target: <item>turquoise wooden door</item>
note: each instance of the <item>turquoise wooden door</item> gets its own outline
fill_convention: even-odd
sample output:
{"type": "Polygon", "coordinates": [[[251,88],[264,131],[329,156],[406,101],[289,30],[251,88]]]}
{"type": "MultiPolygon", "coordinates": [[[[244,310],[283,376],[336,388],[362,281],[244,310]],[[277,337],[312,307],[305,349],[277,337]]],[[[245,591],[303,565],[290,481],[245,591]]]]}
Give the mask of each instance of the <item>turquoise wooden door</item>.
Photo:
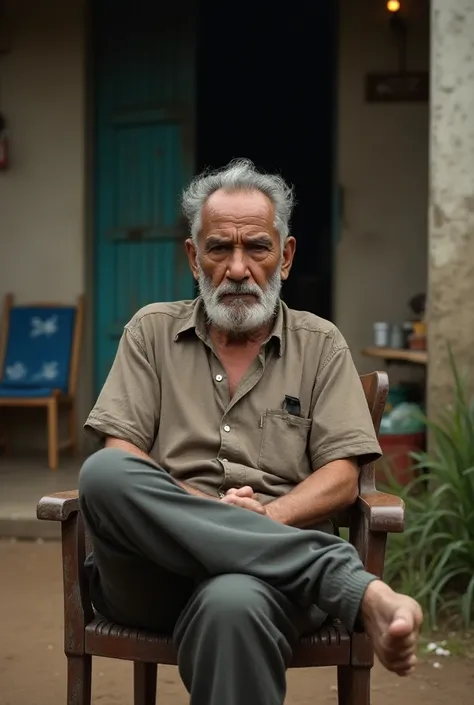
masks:
{"type": "Polygon", "coordinates": [[[95,18],[96,176],[95,199],[95,375],[97,389],[102,386],[114,357],[123,326],[139,308],[151,302],[193,298],[194,285],[184,253],[185,225],[181,218],[179,204],[181,190],[193,173],[194,77],[194,39],[195,29],[193,0],[176,3],[161,3],[151,0],[100,0],[92,4],[95,18]]]}

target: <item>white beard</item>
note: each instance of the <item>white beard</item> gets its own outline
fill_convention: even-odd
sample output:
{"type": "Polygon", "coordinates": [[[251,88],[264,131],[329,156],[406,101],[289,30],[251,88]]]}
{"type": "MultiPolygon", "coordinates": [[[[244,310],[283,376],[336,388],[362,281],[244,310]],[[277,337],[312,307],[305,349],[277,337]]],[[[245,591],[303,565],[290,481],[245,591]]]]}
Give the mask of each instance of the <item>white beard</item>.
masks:
{"type": "Polygon", "coordinates": [[[245,282],[241,284],[227,282],[216,288],[204,273],[198,261],[198,282],[199,290],[209,322],[221,330],[236,335],[258,330],[270,322],[274,316],[277,308],[282,284],[281,277],[281,262],[262,290],[257,284],[245,282]],[[222,299],[223,295],[239,295],[254,295],[258,300],[254,303],[250,303],[244,299],[235,298],[231,303],[224,303],[222,299]]]}

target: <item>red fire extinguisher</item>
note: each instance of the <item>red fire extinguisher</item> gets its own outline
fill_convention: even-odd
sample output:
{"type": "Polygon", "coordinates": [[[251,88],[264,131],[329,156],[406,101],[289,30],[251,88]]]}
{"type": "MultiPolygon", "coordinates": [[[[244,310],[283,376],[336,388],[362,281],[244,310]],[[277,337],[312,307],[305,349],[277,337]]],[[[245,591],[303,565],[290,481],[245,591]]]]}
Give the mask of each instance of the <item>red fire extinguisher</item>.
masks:
{"type": "Polygon", "coordinates": [[[6,122],[3,115],[0,112],[0,171],[5,171],[8,167],[9,158],[8,149],[8,139],[6,129],[6,122]]]}

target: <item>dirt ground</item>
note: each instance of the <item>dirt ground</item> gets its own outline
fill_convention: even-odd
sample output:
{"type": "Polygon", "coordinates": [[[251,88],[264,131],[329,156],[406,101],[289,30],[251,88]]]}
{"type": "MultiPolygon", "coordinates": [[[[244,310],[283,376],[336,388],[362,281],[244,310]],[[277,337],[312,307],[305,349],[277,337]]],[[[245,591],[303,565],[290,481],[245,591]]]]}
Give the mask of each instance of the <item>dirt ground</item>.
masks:
{"type": "MultiPolygon", "coordinates": [[[[65,661],[62,650],[62,590],[60,566],[60,547],[58,543],[0,542],[0,705],[65,705],[65,661]]],[[[387,673],[377,666],[373,671],[372,705],[430,705],[471,702],[474,688],[474,659],[450,656],[424,658],[415,675],[407,679],[400,679],[387,673]],[[434,662],[440,663],[440,669],[433,666],[434,662]]],[[[337,704],[335,669],[306,669],[298,671],[289,671],[287,705],[337,704]]],[[[96,659],[93,678],[93,702],[103,705],[130,705],[132,701],[131,678],[131,663],[101,659],[96,659]]],[[[167,705],[187,705],[188,698],[175,669],[170,667],[161,667],[157,700],[167,705]]]]}

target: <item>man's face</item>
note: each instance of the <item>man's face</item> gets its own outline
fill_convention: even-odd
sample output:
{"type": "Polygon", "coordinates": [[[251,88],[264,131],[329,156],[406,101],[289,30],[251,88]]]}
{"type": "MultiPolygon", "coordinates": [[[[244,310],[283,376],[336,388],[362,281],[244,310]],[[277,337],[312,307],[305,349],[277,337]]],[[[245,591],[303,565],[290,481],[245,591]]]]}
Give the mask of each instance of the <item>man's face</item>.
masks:
{"type": "Polygon", "coordinates": [[[288,277],[295,250],[295,239],[289,236],[282,250],[279,233],[274,228],[275,215],[273,204],[265,195],[258,191],[236,191],[230,193],[220,190],[213,193],[202,210],[202,226],[197,246],[189,239],[186,244],[191,268],[198,283],[208,318],[218,328],[234,334],[240,334],[256,330],[264,326],[273,318],[278,302],[282,281],[288,277]]]}

